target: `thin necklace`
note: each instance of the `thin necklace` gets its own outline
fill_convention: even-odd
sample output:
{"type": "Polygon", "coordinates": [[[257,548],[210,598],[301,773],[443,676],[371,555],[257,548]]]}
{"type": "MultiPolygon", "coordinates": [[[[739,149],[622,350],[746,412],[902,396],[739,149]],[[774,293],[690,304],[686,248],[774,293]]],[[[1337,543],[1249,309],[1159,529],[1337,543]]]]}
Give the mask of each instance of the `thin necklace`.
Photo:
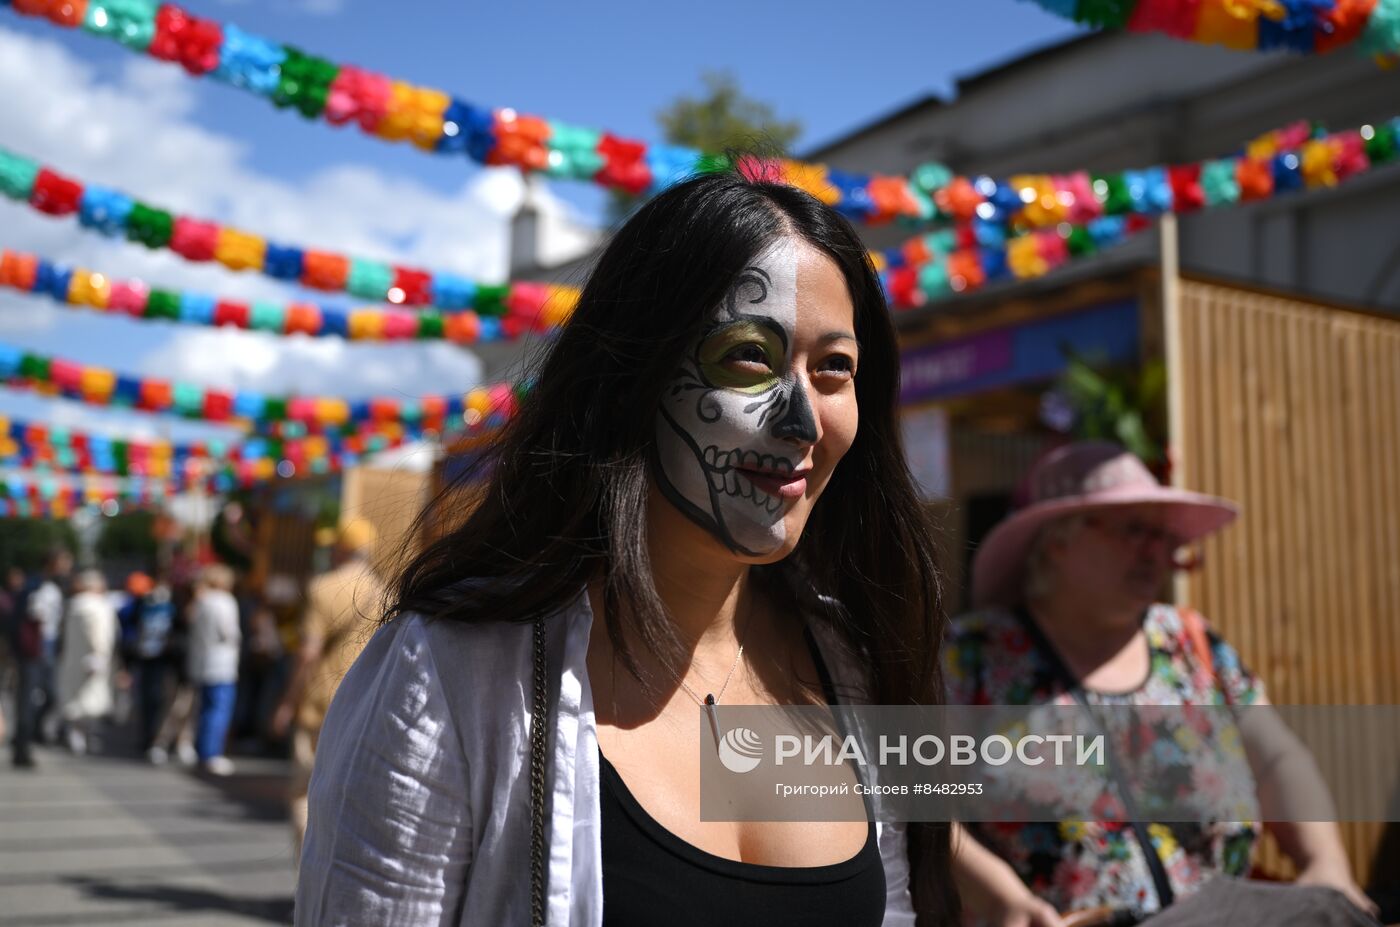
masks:
{"type": "Polygon", "coordinates": [[[744,649],[744,643],[740,642],[736,656],[717,694],[713,693],[706,694],[703,699],[686,683],[683,677],[679,679],[679,683],[689,696],[699,705],[705,709],[716,745],[720,742],[719,726],[716,707],[740,662],[744,649]]]}

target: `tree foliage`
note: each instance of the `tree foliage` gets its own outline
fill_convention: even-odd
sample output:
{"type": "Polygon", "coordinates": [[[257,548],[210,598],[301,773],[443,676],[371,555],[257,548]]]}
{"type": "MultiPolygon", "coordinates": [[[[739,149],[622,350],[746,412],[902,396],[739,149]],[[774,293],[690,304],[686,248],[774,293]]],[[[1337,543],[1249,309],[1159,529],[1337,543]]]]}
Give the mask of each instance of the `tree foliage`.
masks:
{"type": "Polygon", "coordinates": [[[149,511],[135,510],[103,519],[101,532],[96,543],[96,552],[101,560],[117,560],[153,564],[156,560],[158,542],[154,530],[156,515],[149,511]]]}
{"type": "Polygon", "coordinates": [[[77,551],[78,541],[75,531],[67,520],[24,518],[0,518],[0,567],[17,566],[29,572],[40,570],[51,550],[61,547],[72,553],[77,551]]]}
{"type": "Polygon", "coordinates": [[[719,153],[731,148],[750,149],[772,156],[785,156],[802,131],[801,121],[780,119],[772,105],[746,96],[732,74],[720,71],[703,73],[704,92],[697,96],[681,96],[657,115],[667,142],[697,149],[709,153],[719,153]]]}
{"type": "MultiPolygon", "coordinates": [[[[666,143],[692,148],[705,153],[723,153],[733,150],[751,151],[765,156],[780,157],[788,155],[793,144],[803,131],[800,121],[779,119],[774,106],[745,95],[733,74],[721,71],[710,71],[702,74],[703,92],[696,96],[681,96],[656,115],[666,143]]],[[[611,204],[612,219],[620,220],[640,202],[640,198],[615,190],[611,204]]]]}

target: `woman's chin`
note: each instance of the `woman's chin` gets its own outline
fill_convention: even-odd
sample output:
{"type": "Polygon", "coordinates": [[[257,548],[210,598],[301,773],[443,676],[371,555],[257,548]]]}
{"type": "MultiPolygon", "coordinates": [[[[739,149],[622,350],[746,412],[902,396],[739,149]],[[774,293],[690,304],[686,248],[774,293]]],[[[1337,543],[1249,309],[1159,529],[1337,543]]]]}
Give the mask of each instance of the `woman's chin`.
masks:
{"type": "Polygon", "coordinates": [[[766,546],[760,549],[736,554],[737,559],[745,563],[753,565],[763,565],[779,562],[787,557],[796,546],[796,541],[785,539],[775,546],[766,546]]]}
{"type": "MultiPolygon", "coordinates": [[[[748,552],[738,554],[738,558],[746,563],[757,565],[776,563],[788,557],[799,543],[802,531],[806,523],[805,513],[800,515],[790,511],[782,523],[781,533],[773,533],[760,538],[754,538],[744,545],[748,552]]],[[[739,540],[744,544],[744,539],[739,540]]]]}

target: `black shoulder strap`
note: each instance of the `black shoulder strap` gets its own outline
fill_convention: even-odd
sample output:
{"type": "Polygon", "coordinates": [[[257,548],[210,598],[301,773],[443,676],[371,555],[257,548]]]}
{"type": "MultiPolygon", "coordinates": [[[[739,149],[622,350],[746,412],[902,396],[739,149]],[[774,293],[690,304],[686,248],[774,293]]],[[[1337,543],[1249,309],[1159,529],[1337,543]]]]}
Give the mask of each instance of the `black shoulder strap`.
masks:
{"type": "MultiPolygon", "coordinates": [[[[1110,748],[1105,754],[1111,777],[1122,801],[1132,820],[1130,826],[1141,849],[1150,872],[1161,908],[1166,908],[1174,902],[1174,892],[1162,861],[1155,848],[1144,822],[1140,821],[1130,786],[1117,763],[1110,748]]],[[[1102,732],[1102,724],[1089,701],[1080,680],[1074,676],[1061,656],[1025,607],[1019,605],[1014,612],[1027,633],[1050,664],[1076,702],[1093,720],[1102,732]]],[[[1111,744],[1111,739],[1105,735],[1105,742],[1111,744]]]]}
{"type": "Polygon", "coordinates": [[[530,738],[531,888],[531,927],[544,927],[547,921],[545,855],[548,827],[545,815],[545,784],[546,750],[549,720],[548,691],[549,683],[545,618],[535,618],[532,629],[532,662],[533,702],[529,734],[530,738]]]}

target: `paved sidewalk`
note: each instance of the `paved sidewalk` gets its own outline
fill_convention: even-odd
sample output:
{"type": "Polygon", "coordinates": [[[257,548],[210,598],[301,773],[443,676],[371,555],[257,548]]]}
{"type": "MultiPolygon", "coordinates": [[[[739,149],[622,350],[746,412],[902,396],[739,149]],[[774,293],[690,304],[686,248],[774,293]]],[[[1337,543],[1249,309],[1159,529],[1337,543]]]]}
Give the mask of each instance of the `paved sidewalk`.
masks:
{"type": "Polygon", "coordinates": [[[151,924],[161,927],[289,924],[293,883],[289,830],[282,801],[287,765],[281,761],[238,759],[236,775],[222,780],[203,778],[176,765],[156,768],[132,758],[75,757],[55,748],[39,749],[37,770],[13,770],[6,748],[0,768],[0,926],[151,924]]]}

